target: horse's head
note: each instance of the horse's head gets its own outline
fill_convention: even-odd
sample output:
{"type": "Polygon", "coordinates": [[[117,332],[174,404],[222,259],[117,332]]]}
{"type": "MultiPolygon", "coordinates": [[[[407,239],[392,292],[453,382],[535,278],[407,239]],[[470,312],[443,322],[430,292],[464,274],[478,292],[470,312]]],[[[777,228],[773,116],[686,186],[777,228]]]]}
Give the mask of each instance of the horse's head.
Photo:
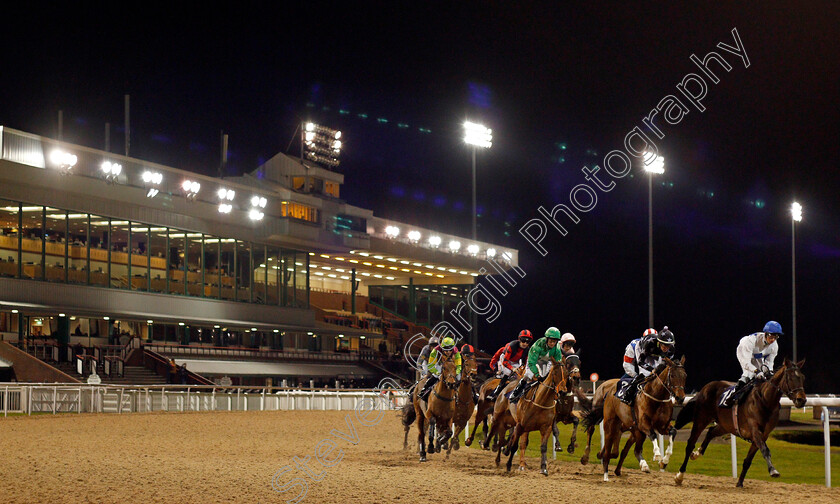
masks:
{"type": "Polygon", "coordinates": [[[685,397],[685,385],[687,373],[684,367],[685,357],[684,354],[679,361],[674,361],[664,356],[663,361],[667,366],[660,372],[659,377],[662,382],[668,391],[676,401],[677,404],[683,404],[685,397]]]}
{"type": "Polygon", "coordinates": [[[463,358],[462,369],[462,376],[468,377],[472,380],[476,379],[478,367],[476,361],[475,356],[471,355],[463,358]]]}
{"type": "Polygon", "coordinates": [[[568,385],[574,388],[579,387],[581,378],[580,369],[580,359],[578,355],[574,354],[570,354],[565,357],[565,363],[567,374],[567,379],[568,385]]]}
{"type": "Polygon", "coordinates": [[[566,382],[568,374],[566,368],[566,359],[564,355],[559,362],[554,357],[550,357],[551,369],[549,372],[549,376],[544,381],[549,387],[554,388],[557,393],[569,391],[566,382]]]}
{"type": "Polygon", "coordinates": [[[805,359],[795,363],[785,358],[783,367],[776,372],[772,380],[777,387],[793,402],[795,406],[801,408],[806,404],[806,395],[804,389],[804,383],[805,377],[801,370],[804,364],[805,359]]]}
{"type": "Polygon", "coordinates": [[[441,367],[441,380],[448,389],[455,389],[458,385],[456,371],[456,366],[454,360],[450,357],[446,356],[442,362],[441,367]]]}

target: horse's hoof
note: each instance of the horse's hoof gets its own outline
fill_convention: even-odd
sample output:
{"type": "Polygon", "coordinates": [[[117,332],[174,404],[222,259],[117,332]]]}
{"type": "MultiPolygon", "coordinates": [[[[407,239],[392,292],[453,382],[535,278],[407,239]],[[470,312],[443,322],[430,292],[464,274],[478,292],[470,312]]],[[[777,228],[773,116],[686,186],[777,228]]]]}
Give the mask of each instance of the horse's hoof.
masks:
{"type": "Polygon", "coordinates": [[[460,447],[460,444],[458,443],[454,443],[453,448],[456,451],[458,451],[460,447]]]}
{"type": "Polygon", "coordinates": [[[519,466],[518,470],[521,472],[522,472],[526,471],[526,467],[524,466],[519,466]]]}
{"type": "Polygon", "coordinates": [[[540,471],[540,473],[544,476],[548,476],[548,472],[546,468],[542,468],[540,471]]]}
{"type": "Polygon", "coordinates": [[[650,469],[646,461],[644,460],[643,459],[640,463],[640,470],[645,473],[650,473],[650,469]]]}
{"type": "Polygon", "coordinates": [[[656,453],[655,455],[654,453],[653,460],[655,462],[659,462],[662,460],[662,456],[660,454],[656,453]]]}
{"type": "Polygon", "coordinates": [[[774,467],[770,472],[770,476],[774,478],[776,478],[780,477],[780,473],[774,467]]]}
{"type": "Polygon", "coordinates": [[[675,484],[679,486],[681,486],[683,482],[684,477],[684,473],[680,472],[678,472],[674,479],[675,479],[675,484]]]}
{"type": "Polygon", "coordinates": [[[569,445],[567,448],[567,452],[570,454],[574,454],[575,450],[575,446],[573,445],[569,445]]]}
{"type": "Polygon", "coordinates": [[[603,477],[603,481],[605,482],[609,482],[610,481],[608,475],[608,473],[604,473],[603,477]]]}
{"type": "Polygon", "coordinates": [[[736,483],[736,488],[743,488],[743,483],[742,481],[738,481],[740,482],[736,483]]]}
{"type": "Polygon", "coordinates": [[[589,460],[588,457],[581,457],[580,461],[582,465],[587,465],[589,460]]]}
{"type": "Polygon", "coordinates": [[[614,472],[615,476],[621,477],[621,470],[620,468],[616,468],[614,472]]]}
{"type": "Polygon", "coordinates": [[[472,438],[468,438],[464,443],[467,447],[471,446],[473,440],[472,438]]]}
{"type": "Polygon", "coordinates": [[[421,456],[419,461],[422,462],[426,462],[427,460],[425,456],[421,456]]]}
{"type": "Polygon", "coordinates": [[[699,458],[702,454],[700,453],[699,449],[696,449],[691,453],[690,458],[691,460],[695,460],[699,458]]]}

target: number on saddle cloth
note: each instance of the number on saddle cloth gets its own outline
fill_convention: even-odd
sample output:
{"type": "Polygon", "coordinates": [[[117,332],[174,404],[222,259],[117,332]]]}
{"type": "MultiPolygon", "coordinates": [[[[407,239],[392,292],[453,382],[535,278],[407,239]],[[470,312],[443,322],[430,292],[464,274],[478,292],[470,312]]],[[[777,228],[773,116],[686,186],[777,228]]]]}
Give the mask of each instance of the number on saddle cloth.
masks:
{"type": "Polygon", "coordinates": [[[747,396],[749,392],[754,386],[754,381],[750,381],[739,390],[736,390],[737,384],[731,386],[724,390],[718,403],[718,408],[731,408],[735,403],[739,404],[743,402],[747,396]]]}
{"type": "Polygon", "coordinates": [[[627,376],[621,378],[618,383],[616,389],[615,396],[620,399],[624,399],[631,393],[630,389],[630,385],[633,380],[632,377],[627,376]]]}

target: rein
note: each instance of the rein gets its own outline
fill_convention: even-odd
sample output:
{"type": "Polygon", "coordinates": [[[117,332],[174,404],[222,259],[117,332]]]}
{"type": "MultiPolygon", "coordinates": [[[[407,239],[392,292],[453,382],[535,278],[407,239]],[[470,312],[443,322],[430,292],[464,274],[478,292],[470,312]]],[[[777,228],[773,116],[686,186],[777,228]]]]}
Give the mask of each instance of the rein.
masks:
{"type": "MultiPolygon", "coordinates": [[[[655,374],[656,378],[662,385],[665,390],[668,394],[668,397],[664,399],[660,399],[653,396],[647,392],[644,387],[640,391],[648,398],[656,402],[660,403],[664,403],[669,402],[673,404],[675,403],[675,395],[671,388],[671,370],[678,366],[675,365],[674,367],[668,367],[668,372],[667,383],[663,382],[661,378],[658,374],[655,374]]],[[[675,387],[676,389],[683,388],[684,390],[684,387],[675,387]]]]}

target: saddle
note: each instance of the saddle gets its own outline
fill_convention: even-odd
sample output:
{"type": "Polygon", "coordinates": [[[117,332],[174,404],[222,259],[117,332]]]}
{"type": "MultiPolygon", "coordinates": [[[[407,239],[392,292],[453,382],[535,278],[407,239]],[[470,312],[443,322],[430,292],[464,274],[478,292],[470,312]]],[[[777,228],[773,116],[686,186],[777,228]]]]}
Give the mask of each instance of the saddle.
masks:
{"type": "Polygon", "coordinates": [[[749,393],[755,386],[757,382],[756,380],[751,380],[744,385],[741,389],[736,391],[737,384],[730,386],[722,392],[720,399],[718,403],[718,408],[731,408],[732,406],[741,404],[747,397],[749,393]]]}

